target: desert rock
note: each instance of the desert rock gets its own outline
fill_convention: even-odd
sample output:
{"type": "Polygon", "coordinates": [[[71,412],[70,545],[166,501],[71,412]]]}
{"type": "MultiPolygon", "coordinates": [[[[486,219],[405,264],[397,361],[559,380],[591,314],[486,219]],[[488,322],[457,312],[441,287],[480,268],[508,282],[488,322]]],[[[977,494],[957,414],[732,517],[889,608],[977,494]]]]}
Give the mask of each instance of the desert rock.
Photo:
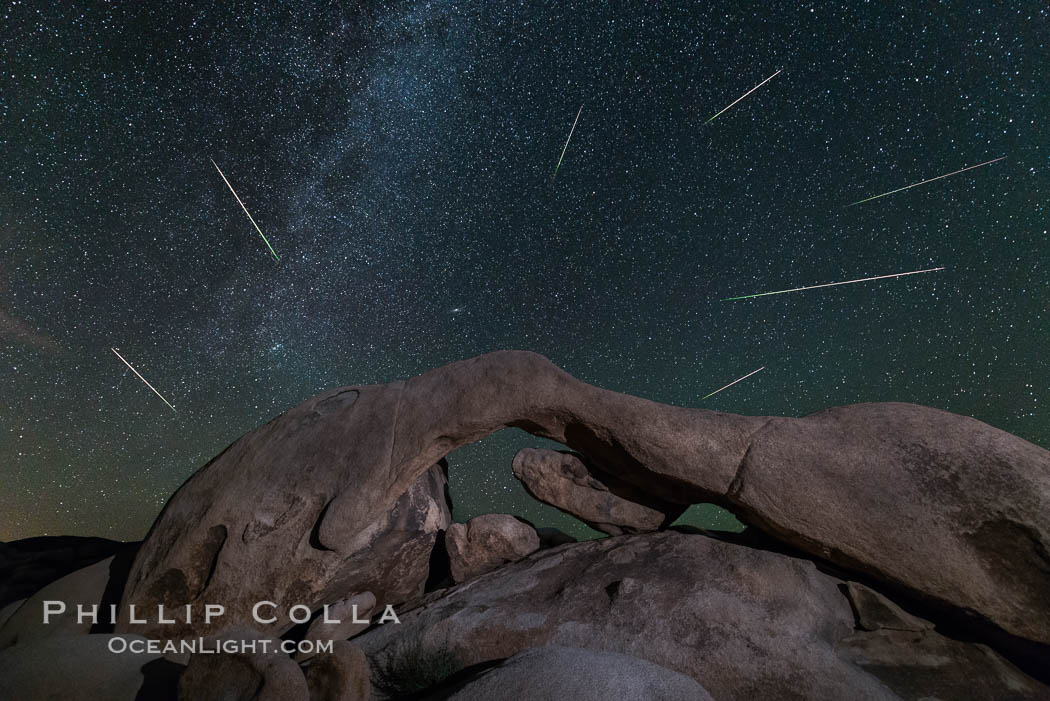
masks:
{"type": "MultiPolygon", "coordinates": [[[[135,701],[142,699],[165,701],[174,699],[175,680],[182,667],[165,660],[158,654],[113,653],[109,646],[117,636],[105,635],[75,635],[40,638],[0,651],[0,699],[60,699],[64,701],[135,701]]],[[[124,635],[120,643],[135,641],[144,645],[146,640],[140,636],[124,635]]]]}
{"type": "MultiPolygon", "coordinates": [[[[73,572],[47,585],[26,600],[0,627],[0,650],[17,644],[48,637],[88,634],[93,624],[90,618],[85,617],[82,623],[78,623],[77,606],[82,605],[88,611],[93,605],[101,609],[100,603],[110,578],[110,567],[114,557],[109,557],[85,568],[73,572]],[[43,623],[44,601],[60,602],[65,605],[65,612],[51,616],[47,624],[43,623]]],[[[100,620],[108,618],[108,612],[99,610],[98,615],[100,620]]]]}
{"type": "Polygon", "coordinates": [[[579,457],[571,453],[542,449],[522,449],[515,456],[512,466],[513,474],[533,497],[580,519],[596,530],[612,535],[653,531],[670,525],[686,508],[681,504],[672,504],[656,498],[621,480],[588,467],[579,457]]]}
{"type": "MultiPolygon", "coordinates": [[[[188,530],[203,536],[205,541],[190,549],[186,535],[155,528],[146,552],[166,561],[184,557],[183,566],[156,571],[147,559],[136,560],[120,612],[125,615],[132,602],[139,611],[154,611],[161,602],[170,609],[194,600],[226,605],[226,613],[213,626],[153,623],[142,627],[122,621],[117,630],[148,630],[153,637],[174,638],[186,635],[214,634],[226,627],[243,625],[282,633],[293,625],[286,613],[293,604],[316,608],[345,599],[347,592],[370,591],[381,606],[398,604],[423,593],[435,540],[452,519],[445,496],[447,481],[445,465],[436,465],[419,476],[408,490],[364,529],[353,533],[320,535],[318,524],[331,512],[331,504],[317,513],[301,508],[307,499],[297,485],[278,495],[265,483],[256,484],[252,490],[268,494],[254,502],[217,483],[208,487],[226,515],[201,532],[196,525],[188,530]],[[260,625],[252,617],[251,608],[261,600],[279,604],[271,613],[278,619],[274,624],[260,625]],[[155,549],[169,537],[188,548],[165,553],[155,549]],[[294,543],[284,541],[294,528],[304,528],[294,543]],[[285,504],[281,513],[273,515],[275,501],[285,504]],[[143,582],[151,582],[148,592],[142,590],[143,582]]],[[[186,509],[196,508],[188,501],[180,502],[186,509]]],[[[311,490],[307,479],[297,484],[311,490]]]]}
{"type": "MultiPolygon", "coordinates": [[[[1050,452],[971,418],[910,404],[862,404],[831,409],[800,419],[743,416],[668,406],[586,385],[532,352],[502,351],[447,365],[406,381],[379,386],[340,388],[317,396],[240,439],[180,487],[154,525],[135,562],[123,602],[149,609],[161,600],[177,604],[201,597],[227,605],[232,617],[246,620],[248,604],[261,596],[316,606],[347,591],[373,590],[381,604],[391,584],[368,574],[362,558],[394,505],[431,466],[454,449],[504,427],[518,427],[569,446],[595,468],[664,501],[682,505],[709,502],[725,506],[739,518],[808,553],[1020,638],[1050,645],[1050,608],[1044,606],[1050,587],[1050,452]],[[268,559],[275,550],[283,554],[278,567],[268,559]]],[[[440,505],[430,497],[419,501],[414,521],[428,538],[440,528],[440,505]]],[[[140,631],[164,634],[159,626],[147,625],[140,631]]],[[[398,553],[396,538],[385,552],[398,553]]]]}
{"type": "Polygon", "coordinates": [[[496,667],[479,675],[449,697],[449,701],[475,701],[505,699],[521,701],[607,701],[611,699],[644,699],[648,701],[711,701],[712,697],[694,680],[689,677],[640,659],[618,653],[552,645],[527,650],[513,656],[496,667]]]}
{"type": "Polygon", "coordinates": [[[893,602],[881,594],[860,583],[851,581],[846,584],[846,593],[853,608],[858,627],[867,631],[886,629],[902,631],[922,631],[934,628],[934,624],[906,612],[893,602]]]}
{"type": "Polygon", "coordinates": [[[539,538],[534,528],[510,515],[502,514],[488,514],[473,518],[465,524],[452,523],[447,529],[445,539],[453,582],[462,582],[508,562],[517,561],[540,548],[539,538]]]}
{"type": "Polygon", "coordinates": [[[351,643],[344,641],[335,641],[332,652],[320,654],[310,659],[303,668],[310,695],[310,701],[368,701],[371,697],[371,688],[369,668],[367,659],[361,650],[351,643]]]}
{"type": "Polygon", "coordinates": [[[217,636],[209,636],[206,642],[213,646],[222,640],[247,641],[268,639],[269,652],[213,652],[193,654],[178,681],[178,700],[183,701],[196,701],[200,699],[237,699],[241,701],[309,701],[309,691],[305,677],[299,666],[287,655],[278,650],[279,640],[260,635],[256,631],[248,629],[232,629],[217,636]]]}
{"type": "MultiPolygon", "coordinates": [[[[370,624],[370,617],[376,607],[376,597],[370,592],[363,592],[331,604],[328,608],[330,621],[340,621],[340,623],[326,623],[323,614],[315,618],[310,624],[303,639],[315,641],[342,641],[354,637],[368,628],[370,624]]],[[[307,659],[307,655],[300,655],[299,660],[307,659]]]]}
{"type": "Polygon", "coordinates": [[[21,605],[26,600],[22,599],[23,600],[16,600],[9,603],[7,605],[0,609],[0,636],[2,636],[2,629],[5,624],[21,605]]]}
{"type": "MultiPolygon", "coordinates": [[[[783,699],[802,698],[896,699],[901,667],[883,669],[861,657],[866,633],[857,631],[856,620],[841,580],[823,573],[811,561],[698,535],[664,532],[589,541],[541,551],[470,582],[430,595],[423,606],[400,614],[401,625],[375,628],[354,640],[370,658],[382,694],[382,681],[409,667],[442,671],[446,678],[471,666],[503,660],[529,648],[552,644],[623,653],[693,678],[715,698],[783,699]]],[[[952,651],[953,672],[977,689],[1009,688],[1022,678],[1027,689],[1050,693],[990,650],[948,640],[933,631],[921,631],[926,646],[952,651]]],[[[908,641],[897,640],[899,659],[908,658],[908,641]]],[[[908,664],[908,674],[923,675],[922,665],[908,664]]],[[[933,687],[937,681],[932,677],[914,683],[933,687]]],[[[999,699],[992,693],[972,698],[999,699]]]]}

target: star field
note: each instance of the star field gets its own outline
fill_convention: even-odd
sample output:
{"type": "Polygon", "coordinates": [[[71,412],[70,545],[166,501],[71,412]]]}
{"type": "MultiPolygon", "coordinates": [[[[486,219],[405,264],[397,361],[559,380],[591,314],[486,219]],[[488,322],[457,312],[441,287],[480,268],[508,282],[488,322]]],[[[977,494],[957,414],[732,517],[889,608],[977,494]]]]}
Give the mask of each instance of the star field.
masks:
{"type": "MultiPolygon", "coordinates": [[[[200,466],[241,435],[325,388],[403,379],[442,364],[504,347],[538,351],[586,382],[672,404],[751,414],[801,416],[830,406],[869,401],[915,402],[973,416],[1050,449],[1050,298],[1047,199],[1050,186],[1050,12],[1043,3],[930,3],[902,9],[879,3],[628,3],[433,1],[425,3],[4,3],[0,21],[0,540],[61,533],[140,539],[169,495],[200,466]],[[723,298],[941,266],[943,272],[745,300],[723,298]],[[853,207],[849,203],[1002,156],[1000,162],[853,207]],[[214,158],[281,259],[276,262],[211,163],[214,158]],[[114,347],[177,408],[174,413],[109,351],[114,347]],[[780,68],[783,72],[710,123],[704,121],[780,68]],[[702,402],[699,398],[762,365],[766,370],[702,402]],[[556,178],[553,171],[580,105],[580,118],[556,178]]],[[[487,512],[510,512],[581,534],[583,526],[528,497],[509,472],[515,449],[542,441],[506,430],[450,456],[456,520],[487,512]]],[[[725,516],[706,511],[699,522],[725,524],[725,516]]]]}

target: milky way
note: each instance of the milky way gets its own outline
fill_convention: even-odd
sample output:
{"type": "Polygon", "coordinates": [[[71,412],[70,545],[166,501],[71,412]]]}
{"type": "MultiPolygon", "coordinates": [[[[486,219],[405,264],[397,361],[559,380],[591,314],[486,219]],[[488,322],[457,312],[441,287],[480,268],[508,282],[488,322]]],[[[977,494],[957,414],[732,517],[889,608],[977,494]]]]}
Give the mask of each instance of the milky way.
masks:
{"type": "MultiPolygon", "coordinates": [[[[60,532],[140,539],[171,491],[229,442],[289,407],[331,386],[393,381],[500,347],[536,350],[585,381],[663,402],[750,414],[799,416],[834,405],[870,401],[916,402],[972,416],[1050,448],[1050,300],[1047,205],[1050,182],[1050,17],[1042,2],[980,9],[972,2],[889,9],[882,3],[759,3],[757,8],[706,3],[433,2],[356,4],[5,3],[0,61],[0,471],[0,539],[60,532]],[[942,273],[725,303],[729,295],[942,266],[942,273]],[[849,202],[1001,156],[1003,161],[852,208],[849,202]],[[271,255],[213,167],[217,161],[281,258],[271,255]],[[179,409],[171,412],[114,357],[117,348],[179,409]],[[586,105],[556,179],[551,179],[571,115],[586,105]],[[778,68],[782,73],[709,124],[704,120],[778,68]],[[710,389],[761,365],[765,372],[701,402],[710,389]]],[[[450,456],[456,518],[503,511],[581,532],[570,519],[532,501],[509,472],[514,451],[537,440],[509,430],[450,456]]]]}

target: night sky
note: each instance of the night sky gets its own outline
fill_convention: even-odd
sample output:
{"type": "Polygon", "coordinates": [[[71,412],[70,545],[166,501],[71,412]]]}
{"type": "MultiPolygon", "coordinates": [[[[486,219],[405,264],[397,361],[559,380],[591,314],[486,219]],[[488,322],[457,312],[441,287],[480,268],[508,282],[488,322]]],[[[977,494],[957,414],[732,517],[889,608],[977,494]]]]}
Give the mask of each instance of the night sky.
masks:
{"type": "MultiPolygon", "coordinates": [[[[749,414],[801,416],[830,406],[869,401],[915,402],[970,415],[1050,449],[1050,300],[1047,197],[1050,193],[1050,17],[1044,2],[868,3],[604,3],[435,0],[425,3],[3,3],[0,19],[0,541],[49,533],[140,539],[172,491],[227,444],[291,406],[335,385],[389,382],[483,352],[512,348],[539,351],[584,381],[668,403],[749,414]],[[941,272],[736,301],[722,298],[941,266],[941,272]],[[1006,160],[853,207],[852,202],[1002,156],[1006,160]],[[220,167],[281,259],[275,260],[210,161],[220,167]],[[119,361],[113,346],[178,410],[173,412],[119,361]],[[779,69],[781,73],[709,124],[706,120],[779,69]],[[705,401],[699,398],[762,365],[767,369],[705,401]],[[551,177],[580,105],[583,110],[556,177],[551,177]]],[[[515,449],[542,443],[519,431],[505,431],[450,456],[456,520],[490,512],[511,512],[581,534],[587,530],[528,497],[509,471],[515,449]]]]}

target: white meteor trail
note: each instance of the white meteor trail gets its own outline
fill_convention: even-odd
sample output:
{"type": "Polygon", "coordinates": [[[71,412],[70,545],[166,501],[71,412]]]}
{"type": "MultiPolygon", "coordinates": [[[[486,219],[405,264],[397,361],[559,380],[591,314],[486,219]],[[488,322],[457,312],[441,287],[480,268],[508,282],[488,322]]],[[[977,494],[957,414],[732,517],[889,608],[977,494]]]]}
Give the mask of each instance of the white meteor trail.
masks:
{"type": "Polygon", "coordinates": [[[175,407],[169,402],[129,363],[124,357],[120,355],[116,348],[110,348],[124,364],[133,372],[159,397],[175,412],[175,407]]]}
{"type": "Polygon", "coordinates": [[[855,202],[849,204],[848,207],[867,202],[925,184],[970,170],[991,164],[1007,158],[1004,156],[979,164],[971,166],[946,174],[903,187],[855,202]]]}
{"type": "Polygon", "coordinates": [[[937,268],[906,272],[895,274],[883,275],[847,281],[836,282],[783,290],[748,295],[729,298],[725,298],[719,301],[730,301],[785,293],[841,285],[884,279],[937,271],[944,270],[944,267],[937,267],[937,268]]]}
{"type": "Polygon", "coordinates": [[[582,104],[574,121],[565,145],[562,152],[553,175],[551,180],[555,177],[563,159],[577,123],[581,113],[582,113],[582,104]]]}
{"type": "Polygon", "coordinates": [[[725,108],[717,113],[705,122],[705,124],[709,123],[714,119],[723,113],[748,96],[764,84],[768,82],[782,71],[782,69],[780,69],[764,80],[725,108]]]}
{"type": "Polygon", "coordinates": [[[279,261],[280,260],[270,243],[260,229],[227,179],[213,159],[212,162],[228,187],[234,195],[243,210],[266,244],[274,258],[279,261]]]}
{"type": "Polygon", "coordinates": [[[751,376],[766,368],[764,366],[734,381],[719,389],[714,391],[702,398],[702,399],[706,399],[751,376]]]}

